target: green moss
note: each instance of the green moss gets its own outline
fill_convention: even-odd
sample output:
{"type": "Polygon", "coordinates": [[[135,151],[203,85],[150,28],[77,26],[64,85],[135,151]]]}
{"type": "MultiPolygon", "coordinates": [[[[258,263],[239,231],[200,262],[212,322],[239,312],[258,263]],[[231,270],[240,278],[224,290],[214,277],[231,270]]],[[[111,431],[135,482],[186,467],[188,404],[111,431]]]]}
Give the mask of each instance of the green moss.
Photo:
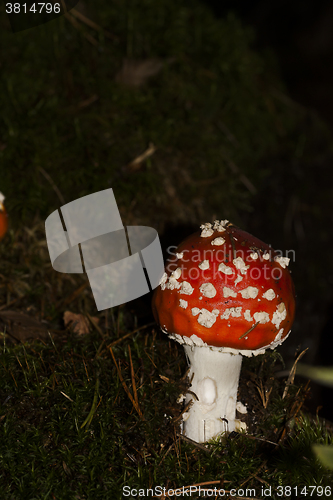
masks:
{"type": "MultiPolygon", "coordinates": [[[[259,492],[262,484],[270,484],[274,490],[279,484],[292,486],[331,485],[332,475],[315,458],[311,450],[311,443],[332,443],[332,435],[320,424],[300,415],[288,433],[288,440],[279,446],[272,446],[261,433],[260,440],[236,434],[223,441],[216,440],[204,451],[179,439],[175,434],[179,426],[172,422],[181,410],[176,401],[180,389],[179,382],[163,382],[158,376],[172,373],[175,381],[185,369],[185,361],[179,346],[168,343],[163,335],[154,336],[149,331],[133,336],[131,355],[137,386],[139,404],[143,417],[138,414],[121,384],[108,349],[103,350],[96,356],[101,338],[93,334],[79,340],[72,335],[44,343],[34,343],[1,348],[1,383],[0,392],[1,407],[0,450],[1,480],[5,497],[18,499],[55,497],[74,498],[72,491],[81,498],[103,498],[112,495],[120,499],[123,486],[138,489],[159,486],[171,488],[221,480],[220,486],[228,490],[241,487],[243,483],[259,492]],[[98,402],[88,427],[83,425],[96,397],[98,402]]],[[[128,346],[125,342],[112,349],[127,386],[133,395],[128,346]]],[[[282,428],[281,421],[277,425],[271,413],[273,406],[267,409],[265,418],[282,428]]]]}

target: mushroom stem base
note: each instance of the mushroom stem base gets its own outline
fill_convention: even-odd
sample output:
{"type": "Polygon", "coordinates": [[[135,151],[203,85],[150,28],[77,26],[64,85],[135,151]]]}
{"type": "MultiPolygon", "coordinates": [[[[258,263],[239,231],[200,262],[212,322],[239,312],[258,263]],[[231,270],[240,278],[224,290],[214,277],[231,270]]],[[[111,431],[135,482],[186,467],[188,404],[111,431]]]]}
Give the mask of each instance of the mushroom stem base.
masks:
{"type": "Polygon", "coordinates": [[[190,391],[195,394],[187,393],[186,402],[193,401],[192,406],[184,415],[184,435],[197,442],[205,442],[221,433],[235,430],[236,407],[238,386],[242,360],[242,356],[213,350],[208,347],[198,347],[185,345],[184,349],[190,366],[189,379],[192,379],[190,391]]]}

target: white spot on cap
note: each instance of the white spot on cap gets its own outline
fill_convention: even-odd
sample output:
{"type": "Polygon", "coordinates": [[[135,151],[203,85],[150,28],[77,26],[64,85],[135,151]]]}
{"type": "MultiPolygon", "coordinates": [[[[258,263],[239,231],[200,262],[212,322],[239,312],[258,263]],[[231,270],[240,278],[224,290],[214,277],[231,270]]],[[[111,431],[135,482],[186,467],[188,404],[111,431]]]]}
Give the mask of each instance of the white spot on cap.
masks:
{"type": "Polygon", "coordinates": [[[279,328],[281,322],[286,318],[287,312],[285,306],[285,305],[283,302],[278,305],[276,310],[273,315],[272,322],[276,327],[277,328],[279,328]]]}
{"type": "Polygon", "coordinates": [[[253,299],[257,297],[258,293],[258,289],[254,287],[248,286],[248,287],[240,291],[240,293],[244,299],[248,299],[252,298],[253,299]]]}
{"type": "Polygon", "coordinates": [[[171,277],[172,278],[178,280],[181,275],[181,268],[177,268],[176,270],[172,272],[171,277]]]}
{"type": "Polygon", "coordinates": [[[185,293],[183,294],[191,295],[193,293],[194,289],[188,282],[184,281],[181,284],[180,293],[185,293]]]}
{"type": "Polygon", "coordinates": [[[250,255],[250,257],[254,260],[258,259],[258,257],[259,257],[257,252],[252,252],[250,255]]]}
{"type": "Polygon", "coordinates": [[[216,308],[211,312],[210,312],[206,309],[201,309],[201,310],[197,320],[199,324],[207,328],[210,328],[216,321],[217,315],[218,317],[219,312],[216,308]]]}
{"type": "Polygon", "coordinates": [[[205,270],[209,268],[209,261],[207,260],[203,260],[198,266],[201,270],[205,270]]]}
{"type": "Polygon", "coordinates": [[[178,259],[182,259],[184,255],[184,253],[182,252],[180,253],[176,253],[176,255],[178,259]]]}
{"type": "Polygon", "coordinates": [[[289,265],[290,259],[286,257],[284,257],[279,256],[274,258],[274,260],[280,264],[282,268],[287,268],[285,267],[289,265]]]}
{"type": "Polygon", "coordinates": [[[269,314],[266,312],[260,311],[262,312],[258,312],[254,313],[253,318],[255,321],[261,323],[259,324],[264,324],[268,322],[270,319],[269,314]]]}
{"type": "Polygon", "coordinates": [[[263,299],[264,298],[270,301],[274,299],[276,296],[276,295],[273,289],[271,289],[267,290],[263,295],[263,299]]]}
{"type": "Polygon", "coordinates": [[[177,268],[176,270],[172,272],[171,276],[170,276],[168,281],[162,289],[167,288],[171,290],[175,289],[179,289],[181,286],[181,284],[177,281],[181,274],[181,268],[177,268]]]}
{"type": "Polygon", "coordinates": [[[254,319],[251,317],[250,310],[248,309],[244,312],[244,316],[245,320],[250,322],[254,319]]]}
{"type": "Polygon", "coordinates": [[[218,270],[224,273],[224,274],[229,275],[233,274],[233,269],[227,266],[223,263],[221,263],[218,268],[218,270]]]}
{"type": "Polygon", "coordinates": [[[225,239],[221,237],[219,237],[215,238],[215,239],[211,241],[211,245],[221,246],[222,245],[225,243],[225,239]]]}
{"type": "Polygon", "coordinates": [[[195,316],[199,314],[200,310],[199,308],[195,307],[191,309],[192,315],[195,316]]]}
{"type": "Polygon", "coordinates": [[[244,260],[240,257],[235,258],[237,259],[233,259],[233,264],[235,265],[236,269],[241,270],[239,271],[243,274],[246,274],[247,270],[250,266],[248,264],[246,267],[244,260]]]}
{"type": "Polygon", "coordinates": [[[227,308],[221,316],[221,319],[229,319],[230,316],[235,317],[240,317],[241,315],[241,313],[242,307],[230,307],[232,308],[227,308]]]}
{"type": "Polygon", "coordinates": [[[165,284],[168,278],[168,276],[166,272],[163,273],[165,274],[163,274],[161,279],[159,283],[159,286],[160,284],[163,291],[166,287],[166,285],[165,284]]]}
{"type": "Polygon", "coordinates": [[[260,324],[263,325],[269,321],[269,315],[267,312],[263,311],[258,311],[260,312],[254,313],[253,318],[256,323],[259,321],[260,324]]]}
{"type": "Polygon", "coordinates": [[[201,285],[199,289],[203,296],[210,298],[215,297],[215,296],[217,292],[214,286],[210,283],[205,283],[201,285]]]}
{"type": "Polygon", "coordinates": [[[227,287],[223,287],[223,296],[226,298],[231,297],[235,297],[237,296],[237,292],[235,292],[231,289],[227,287]]]}
{"type": "Polygon", "coordinates": [[[264,261],[265,260],[269,260],[270,258],[270,254],[266,252],[265,253],[263,256],[264,261]]]}
{"type": "Polygon", "coordinates": [[[213,229],[218,231],[219,232],[223,232],[225,231],[225,227],[229,222],[228,220],[224,220],[218,221],[220,220],[215,220],[214,223],[213,229]]]}
{"type": "Polygon", "coordinates": [[[239,275],[240,276],[237,276],[236,280],[234,282],[235,286],[236,285],[243,280],[243,277],[239,275]]]}
{"type": "Polygon", "coordinates": [[[212,224],[210,223],[206,223],[200,226],[201,230],[202,228],[201,237],[207,237],[211,236],[214,232],[214,230],[212,228],[212,224]]]}
{"type": "Polygon", "coordinates": [[[182,299],[180,299],[179,303],[180,307],[184,308],[185,310],[188,306],[188,302],[182,299]]]}
{"type": "Polygon", "coordinates": [[[181,287],[181,284],[174,278],[170,276],[168,283],[166,284],[166,288],[171,289],[169,290],[178,289],[181,287]]]}

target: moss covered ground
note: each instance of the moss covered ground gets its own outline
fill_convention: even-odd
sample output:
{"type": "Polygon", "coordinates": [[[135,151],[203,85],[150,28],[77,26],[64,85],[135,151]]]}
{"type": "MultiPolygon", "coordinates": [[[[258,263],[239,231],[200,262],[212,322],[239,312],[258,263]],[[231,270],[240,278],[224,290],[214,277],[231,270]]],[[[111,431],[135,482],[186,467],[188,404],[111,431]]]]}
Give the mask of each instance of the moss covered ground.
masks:
{"type": "MultiPolygon", "coordinates": [[[[115,308],[97,313],[85,276],[56,273],[50,265],[42,221],[29,228],[24,226],[6,236],[2,243],[0,253],[1,296],[0,319],[1,324],[0,455],[1,499],[75,499],[143,497],[175,498],[175,489],[192,486],[191,496],[198,499],[199,484],[211,497],[215,487],[226,498],[280,498],[282,493],[292,498],[312,498],[330,498],[333,473],[321,465],[314,455],[312,444],[332,444],[332,426],[305,411],[309,389],[307,380],[303,385],[288,384],[281,355],[274,351],[251,359],[244,358],[238,398],[247,404],[248,415],[239,415],[247,424],[248,434],[234,433],[203,446],[189,441],[181,435],[181,420],[184,409],[177,399],[188,388],[186,359],[182,347],[167,338],[154,323],[151,313],[142,314],[143,308],[149,310],[149,296],[115,308]],[[63,319],[66,310],[86,317],[89,331],[75,330],[76,323],[65,325],[63,319]]],[[[181,491],[184,498],[189,490],[181,491]]]]}
{"type": "Polygon", "coordinates": [[[1,181],[12,217],[28,218],[37,211],[44,216],[64,201],[112,186],[126,222],[145,220],[162,231],[167,223],[194,223],[224,208],[225,216],[239,222],[242,213],[251,210],[253,197],[270,171],[259,165],[261,160],[279,148],[292,133],[299,118],[285,101],[273,56],[261,57],[250,47],[255,35],[232,15],[217,22],[207,8],[196,2],[138,1],[80,3],[85,20],[92,18],[99,28],[94,29],[70,14],[33,29],[12,33],[2,5],[1,27],[1,160],[4,166],[1,181]],[[157,150],[145,160],[133,165],[132,161],[147,150],[151,143],[157,150]],[[58,191],[50,182],[51,177],[58,191]]]}

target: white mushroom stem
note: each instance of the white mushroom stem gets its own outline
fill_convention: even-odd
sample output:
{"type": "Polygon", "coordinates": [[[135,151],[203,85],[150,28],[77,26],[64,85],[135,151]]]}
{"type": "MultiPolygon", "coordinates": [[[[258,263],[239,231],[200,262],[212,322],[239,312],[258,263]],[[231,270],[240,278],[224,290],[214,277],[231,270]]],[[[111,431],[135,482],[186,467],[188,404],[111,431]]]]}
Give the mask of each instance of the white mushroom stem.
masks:
{"type": "Polygon", "coordinates": [[[184,435],[197,442],[204,442],[221,433],[235,430],[236,424],[235,418],[238,386],[242,360],[242,355],[223,352],[204,347],[184,345],[185,352],[190,366],[189,378],[192,379],[190,391],[196,395],[198,399],[189,392],[186,397],[186,403],[193,401],[192,405],[184,417],[184,435]]]}

